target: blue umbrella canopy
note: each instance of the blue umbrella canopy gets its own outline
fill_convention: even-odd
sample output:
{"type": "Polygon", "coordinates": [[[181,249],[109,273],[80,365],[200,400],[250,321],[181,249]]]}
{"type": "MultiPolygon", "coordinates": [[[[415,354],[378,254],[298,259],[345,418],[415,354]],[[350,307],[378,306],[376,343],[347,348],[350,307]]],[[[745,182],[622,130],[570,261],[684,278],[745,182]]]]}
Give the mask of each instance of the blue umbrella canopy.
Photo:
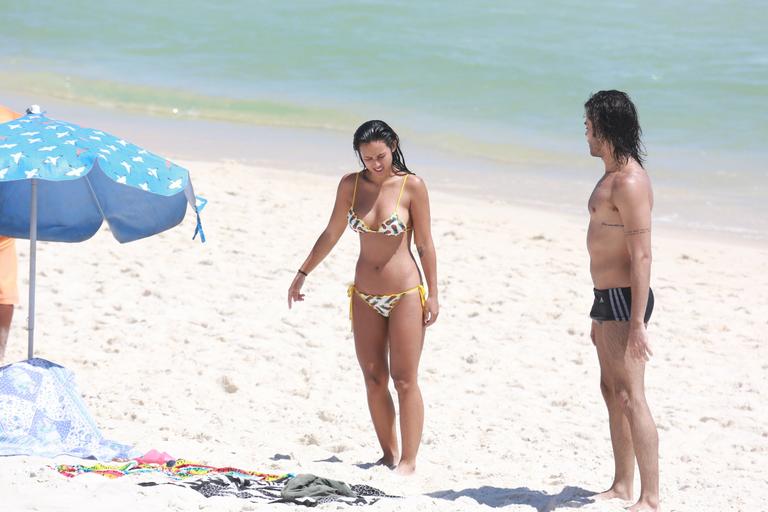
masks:
{"type": "Polygon", "coordinates": [[[199,217],[195,237],[199,231],[203,240],[198,208],[188,171],[164,158],[108,133],[49,118],[43,113],[29,113],[23,117],[0,125],[0,234],[16,238],[29,238],[33,182],[36,187],[37,209],[37,239],[46,241],[79,242],[94,236],[105,219],[116,239],[122,243],[144,238],[171,228],[183,221],[188,203],[199,217]]]}

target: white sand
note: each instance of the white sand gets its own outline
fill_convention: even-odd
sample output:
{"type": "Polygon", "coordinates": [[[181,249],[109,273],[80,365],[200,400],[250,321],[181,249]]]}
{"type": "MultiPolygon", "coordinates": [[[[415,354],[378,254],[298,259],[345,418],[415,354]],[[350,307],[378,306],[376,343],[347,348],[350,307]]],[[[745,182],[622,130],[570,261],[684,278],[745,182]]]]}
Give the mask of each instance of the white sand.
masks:
{"type": "MultiPolygon", "coordinates": [[[[421,382],[426,404],[426,423],[417,476],[402,479],[385,469],[357,467],[379,457],[349,330],[346,289],[353,276],[357,240],[350,231],[306,283],[307,300],[289,313],[286,302],[287,286],[329,216],[337,180],[326,176],[248,167],[233,163],[179,162],[192,170],[197,192],[211,200],[203,215],[208,244],[192,242],[193,216],[165,234],[121,247],[106,231],[84,244],[40,244],[38,260],[37,354],[72,369],[88,406],[106,437],[201,462],[272,472],[310,472],[354,483],[366,483],[408,499],[381,501],[374,510],[553,510],[581,489],[597,491],[609,486],[613,468],[606,413],[598,387],[598,362],[589,337],[591,290],[585,246],[585,220],[515,206],[432,191],[433,233],[437,247],[442,311],[438,323],[429,330],[421,367],[421,382]]],[[[650,332],[655,355],[647,371],[647,395],[660,432],[662,499],[665,510],[764,510],[768,493],[766,404],[768,399],[768,247],[705,240],[657,231],[654,236],[653,284],[657,301],[650,332]]],[[[112,481],[93,474],[68,480],[46,467],[52,461],[30,457],[0,458],[0,510],[283,510],[284,506],[252,505],[234,498],[204,498],[191,490],[169,487],[141,488],[129,477],[112,481]]],[[[26,358],[25,310],[18,309],[6,360],[26,358]]],[[[588,503],[582,510],[622,511],[623,502],[588,503]]],[[[26,270],[28,249],[20,241],[21,268],[26,270]]]]}

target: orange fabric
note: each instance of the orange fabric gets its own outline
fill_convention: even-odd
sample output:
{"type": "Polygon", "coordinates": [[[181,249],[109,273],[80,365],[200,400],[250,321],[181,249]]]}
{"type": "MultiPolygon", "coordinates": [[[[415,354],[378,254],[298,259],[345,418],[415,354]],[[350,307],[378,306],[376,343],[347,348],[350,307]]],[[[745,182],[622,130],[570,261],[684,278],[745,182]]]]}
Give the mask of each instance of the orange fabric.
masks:
{"type": "MultiPolygon", "coordinates": [[[[17,272],[17,260],[14,239],[0,236],[0,304],[18,304],[17,272]]],[[[23,116],[0,104],[0,122],[8,122],[23,116]]]]}
{"type": "Polygon", "coordinates": [[[0,123],[8,122],[16,119],[22,117],[21,115],[13,111],[2,105],[0,105],[0,123]]]}
{"type": "Polygon", "coordinates": [[[0,304],[18,304],[17,272],[17,259],[15,245],[15,240],[11,238],[0,237],[0,304]]]}

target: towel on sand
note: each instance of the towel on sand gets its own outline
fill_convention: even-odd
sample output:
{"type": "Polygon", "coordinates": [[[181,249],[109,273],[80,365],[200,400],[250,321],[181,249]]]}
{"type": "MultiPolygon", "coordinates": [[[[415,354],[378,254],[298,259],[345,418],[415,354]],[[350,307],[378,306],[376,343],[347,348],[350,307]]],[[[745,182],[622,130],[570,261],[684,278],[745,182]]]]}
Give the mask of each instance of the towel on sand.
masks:
{"type": "Polygon", "coordinates": [[[308,474],[271,474],[228,467],[213,467],[180,459],[163,463],[146,463],[133,460],[114,464],[74,465],[61,464],[54,467],[63,475],[71,478],[81,474],[94,473],[110,478],[116,478],[131,475],[141,475],[140,486],[174,485],[189,488],[208,498],[216,496],[241,498],[252,502],[271,503],[291,503],[311,507],[324,503],[335,502],[351,505],[370,505],[382,498],[398,498],[366,485],[349,485],[343,482],[308,474]]]}
{"type": "Polygon", "coordinates": [[[94,458],[98,460],[110,460],[135,456],[130,446],[105,439],[89,413],[76,387],[73,373],[64,367],[43,359],[36,358],[0,367],[0,456],[31,455],[49,457],[66,454],[82,458],[94,458]]]}

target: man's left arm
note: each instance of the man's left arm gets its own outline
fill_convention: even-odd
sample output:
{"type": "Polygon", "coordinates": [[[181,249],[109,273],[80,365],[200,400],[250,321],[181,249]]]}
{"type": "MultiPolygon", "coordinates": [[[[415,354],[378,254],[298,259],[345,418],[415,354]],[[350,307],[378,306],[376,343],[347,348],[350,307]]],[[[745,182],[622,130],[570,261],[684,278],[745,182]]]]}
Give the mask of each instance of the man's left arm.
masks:
{"type": "Polygon", "coordinates": [[[649,295],[652,254],[651,249],[651,216],[650,183],[641,177],[631,176],[622,179],[614,185],[613,201],[618,210],[624,225],[625,240],[630,257],[630,280],[632,301],[628,345],[631,355],[647,361],[652,353],[648,343],[644,320],[649,295]]]}

